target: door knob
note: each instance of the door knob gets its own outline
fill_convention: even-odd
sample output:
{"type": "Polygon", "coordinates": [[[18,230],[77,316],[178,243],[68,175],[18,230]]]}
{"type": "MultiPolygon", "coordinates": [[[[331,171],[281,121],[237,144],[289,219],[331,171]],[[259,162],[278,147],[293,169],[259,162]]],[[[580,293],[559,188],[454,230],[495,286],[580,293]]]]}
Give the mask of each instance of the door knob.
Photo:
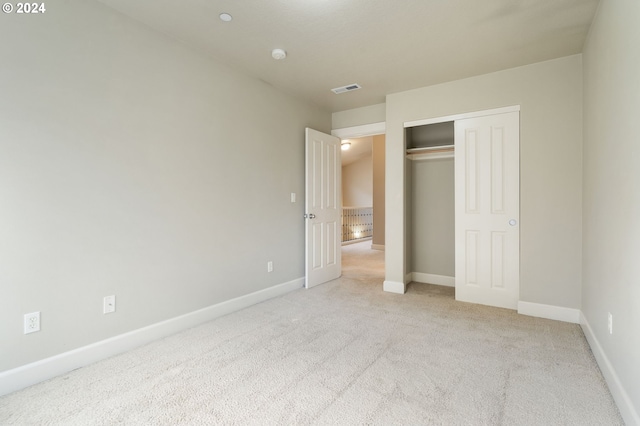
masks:
{"type": "Polygon", "coordinates": [[[517,225],[517,221],[514,219],[510,219],[512,220],[508,220],[510,221],[508,222],[510,226],[515,226],[517,225]]]}
{"type": "Polygon", "coordinates": [[[316,217],[315,214],[310,214],[308,215],[309,219],[314,219],[316,217]]]}

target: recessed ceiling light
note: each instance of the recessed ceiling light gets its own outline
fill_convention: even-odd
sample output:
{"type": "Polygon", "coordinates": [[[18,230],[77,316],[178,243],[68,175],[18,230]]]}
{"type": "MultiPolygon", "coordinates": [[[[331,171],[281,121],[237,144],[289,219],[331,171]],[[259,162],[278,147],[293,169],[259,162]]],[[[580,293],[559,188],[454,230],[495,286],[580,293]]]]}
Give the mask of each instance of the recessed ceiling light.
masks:
{"type": "Polygon", "coordinates": [[[344,151],[349,150],[351,145],[351,143],[349,142],[342,142],[341,145],[341,150],[344,151]]]}
{"type": "Polygon", "coordinates": [[[277,60],[281,60],[286,58],[287,54],[285,53],[287,52],[282,49],[277,48],[272,50],[272,57],[277,60]]]}
{"type": "Polygon", "coordinates": [[[220,20],[225,21],[223,22],[228,22],[232,21],[233,17],[230,14],[226,13],[221,13],[219,16],[220,20]]]}

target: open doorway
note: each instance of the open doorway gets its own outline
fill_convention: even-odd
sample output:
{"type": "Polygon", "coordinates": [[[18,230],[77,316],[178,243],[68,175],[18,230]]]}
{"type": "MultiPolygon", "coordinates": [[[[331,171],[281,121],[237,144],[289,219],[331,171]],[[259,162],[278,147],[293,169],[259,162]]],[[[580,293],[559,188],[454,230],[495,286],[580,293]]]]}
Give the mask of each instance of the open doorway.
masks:
{"type": "Polygon", "coordinates": [[[342,194],[342,244],[347,245],[362,242],[366,240],[372,240],[373,232],[373,136],[359,138],[345,139],[341,141],[342,154],[341,152],[342,180],[341,184],[342,194]]]}
{"type": "Polygon", "coordinates": [[[384,182],[385,166],[385,134],[379,134],[353,138],[342,138],[342,276],[350,278],[366,278],[380,283],[384,281],[384,208],[385,186],[384,182]]]}
{"type": "MultiPolygon", "coordinates": [[[[310,288],[336,278],[343,274],[342,267],[342,234],[349,234],[369,243],[369,250],[378,252],[379,265],[375,268],[382,271],[378,280],[384,282],[384,216],[385,203],[384,199],[385,177],[385,136],[379,131],[366,133],[353,134],[353,129],[347,129],[350,134],[337,136],[335,130],[329,135],[307,127],[305,133],[305,234],[305,287],[310,288]],[[346,168],[352,163],[357,163],[360,157],[369,157],[363,164],[368,162],[369,197],[355,203],[369,210],[363,227],[342,232],[343,215],[342,184],[342,158],[341,142],[350,147],[357,141],[349,141],[345,136],[356,138],[372,136],[370,144],[363,143],[360,149],[355,149],[356,158],[350,160],[347,155],[346,168]],[[382,242],[376,246],[370,246],[373,240],[382,242]]],[[[373,128],[384,131],[384,122],[376,125],[367,125],[367,132],[373,128]]],[[[355,261],[358,265],[363,262],[355,261]]]]}

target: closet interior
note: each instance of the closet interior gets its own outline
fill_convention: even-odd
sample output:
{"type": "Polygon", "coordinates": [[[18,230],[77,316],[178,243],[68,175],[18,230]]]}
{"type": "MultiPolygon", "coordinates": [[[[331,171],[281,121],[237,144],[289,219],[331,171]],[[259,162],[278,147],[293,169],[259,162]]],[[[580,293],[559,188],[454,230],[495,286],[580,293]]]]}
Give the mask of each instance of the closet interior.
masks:
{"type": "Polygon", "coordinates": [[[436,284],[453,285],[455,273],[455,211],[454,188],[454,121],[445,122],[405,128],[407,165],[408,217],[407,241],[410,255],[408,269],[412,274],[412,281],[436,284]]]}

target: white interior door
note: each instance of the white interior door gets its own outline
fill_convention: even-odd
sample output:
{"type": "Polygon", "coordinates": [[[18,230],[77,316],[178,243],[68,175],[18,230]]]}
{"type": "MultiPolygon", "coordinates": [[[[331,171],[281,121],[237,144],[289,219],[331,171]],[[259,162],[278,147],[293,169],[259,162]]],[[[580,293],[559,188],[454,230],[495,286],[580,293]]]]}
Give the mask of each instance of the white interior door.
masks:
{"type": "Polygon", "coordinates": [[[455,121],[455,288],[456,300],[507,308],[516,310],[519,297],[519,111],[455,121]]]}
{"type": "Polygon", "coordinates": [[[341,275],[341,147],[339,138],[307,128],[305,133],[306,139],[306,167],[305,226],[306,236],[305,287],[309,288],[337,278],[341,275]]]}

